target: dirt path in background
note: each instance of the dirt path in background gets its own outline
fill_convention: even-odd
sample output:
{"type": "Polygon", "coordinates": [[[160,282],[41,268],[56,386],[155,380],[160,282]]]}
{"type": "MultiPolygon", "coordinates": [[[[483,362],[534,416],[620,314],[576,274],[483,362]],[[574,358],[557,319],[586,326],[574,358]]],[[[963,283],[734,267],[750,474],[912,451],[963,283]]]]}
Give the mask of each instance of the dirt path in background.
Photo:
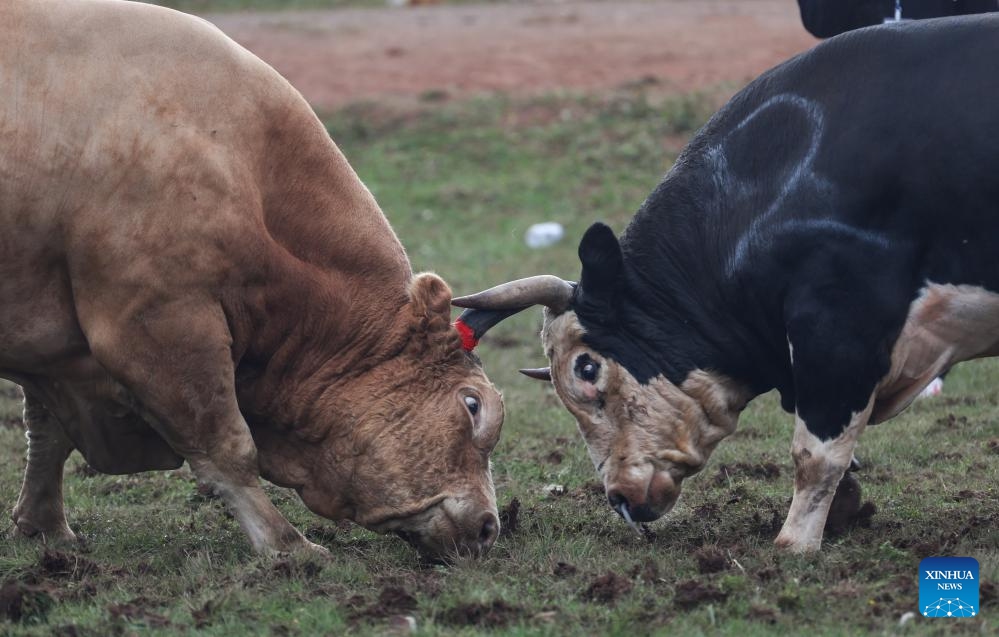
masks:
{"type": "Polygon", "coordinates": [[[439,91],[453,97],[492,91],[531,93],[561,88],[588,90],[609,89],[636,82],[657,83],[668,91],[687,91],[728,82],[741,83],[816,42],[802,28],[795,0],[661,0],[657,1],[545,2],[514,4],[303,12],[212,15],[207,17],[235,39],[267,61],[292,82],[318,110],[330,110],[358,100],[391,97],[412,98],[439,91]]]}

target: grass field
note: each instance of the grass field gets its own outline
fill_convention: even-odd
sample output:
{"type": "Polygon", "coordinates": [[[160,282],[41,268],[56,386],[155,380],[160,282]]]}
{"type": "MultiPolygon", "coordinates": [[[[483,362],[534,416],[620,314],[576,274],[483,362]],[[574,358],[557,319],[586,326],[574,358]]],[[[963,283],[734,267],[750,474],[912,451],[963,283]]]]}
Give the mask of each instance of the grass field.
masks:
{"type": "MultiPolygon", "coordinates": [[[[828,541],[821,555],[795,558],[771,548],[793,491],[789,448],[792,423],[771,394],[757,399],[744,414],[738,433],[720,447],[706,469],[687,483],[681,504],[644,539],[634,535],[608,507],[570,416],[558,406],[551,388],[517,375],[516,367],[544,363],[538,342],[539,312],[530,312],[496,328],[480,346],[488,374],[505,393],[508,421],[494,457],[494,475],[506,529],[488,558],[447,567],[423,565],[402,541],[316,518],[288,490],[268,489],[290,520],[334,553],[330,561],[256,559],[240,530],[218,501],[199,495],[189,470],[120,477],[96,475],[74,454],[67,466],[66,497],[71,525],[89,539],[85,551],[62,552],[0,538],[0,635],[223,634],[283,635],[402,634],[399,616],[413,617],[418,635],[469,635],[487,631],[512,635],[739,635],[990,634],[999,627],[999,395],[999,363],[981,362],[959,366],[948,379],[943,397],[919,403],[892,422],[870,429],[861,440],[859,477],[874,514],[828,541]],[[928,555],[971,555],[981,562],[983,613],[973,620],[913,620],[900,628],[900,616],[916,609],[918,560],[928,555]]],[[[590,222],[602,218],[619,231],[671,163],[683,142],[708,113],[712,99],[697,96],[656,101],[637,90],[599,99],[560,95],[525,102],[494,98],[456,105],[435,105],[417,113],[361,104],[329,119],[329,129],[385,210],[418,269],[435,269],[461,294],[513,277],[544,272],[576,277],[575,241],[590,222]],[[531,223],[550,220],[565,224],[568,240],[539,252],[524,247],[523,233],[531,223]]],[[[9,510],[16,499],[25,452],[15,388],[0,385],[0,507],[9,510]]]]}

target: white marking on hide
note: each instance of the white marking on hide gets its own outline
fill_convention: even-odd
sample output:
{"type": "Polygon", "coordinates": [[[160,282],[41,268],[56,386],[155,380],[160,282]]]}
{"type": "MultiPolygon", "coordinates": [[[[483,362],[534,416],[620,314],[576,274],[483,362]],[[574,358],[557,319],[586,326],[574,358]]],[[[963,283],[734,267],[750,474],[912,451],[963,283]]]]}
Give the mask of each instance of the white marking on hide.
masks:
{"type": "Polygon", "coordinates": [[[800,96],[791,94],[780,94],[769,99],[751,113],[730,132],[719,145],[708,148],[707,153],[715,167],[714,178],[718,190],[740,199],[757,191],[758,187],[755,182],[733,178],[724,146],[731,135],[742,130],[763,113],[777,106],[789,106],[800,110],[811,124],[810,129],[809,146],[802,160],[791,169],[779,191],[767,208],[753,220],[744,234],[740,237],[726,263],[726,276],[731,277],[746,260],[751,247],[767,247],[779,236],[795,232],[810,231],[819,231],[843,234],[882,247],[889,246],[888,239],[883,235],[850,226],[834,219],[790,219],[775,224],[773,218],[782,208],[786,200],[802,186],[807,185],[826,195],[825,199],[831,198],[835,190],[833,184],[817,173],[813,165],[818,152],[824,130],[824,117],[822,109],[818,103],[800,96]]]}

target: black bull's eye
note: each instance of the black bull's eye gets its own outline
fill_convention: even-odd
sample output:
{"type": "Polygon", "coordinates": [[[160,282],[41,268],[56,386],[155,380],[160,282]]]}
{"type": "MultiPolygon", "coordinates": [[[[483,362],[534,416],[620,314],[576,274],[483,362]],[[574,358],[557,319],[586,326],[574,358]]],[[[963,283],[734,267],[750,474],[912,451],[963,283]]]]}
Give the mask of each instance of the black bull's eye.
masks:
{"type": "Polygon", "coordinates": [[[576,358],[574,369],[575,374],[581,379],[591,383],[595,382],[599,374],[600,366],[598,362],[592,360],[586,353],[576,358]]]}
{"type": "Polygon", "coordinates": [[[475,397],[471,396],[465,396],[463,400],[469,412],[473,416],[477,415],[480,406],[478,401],[475,397]]]}

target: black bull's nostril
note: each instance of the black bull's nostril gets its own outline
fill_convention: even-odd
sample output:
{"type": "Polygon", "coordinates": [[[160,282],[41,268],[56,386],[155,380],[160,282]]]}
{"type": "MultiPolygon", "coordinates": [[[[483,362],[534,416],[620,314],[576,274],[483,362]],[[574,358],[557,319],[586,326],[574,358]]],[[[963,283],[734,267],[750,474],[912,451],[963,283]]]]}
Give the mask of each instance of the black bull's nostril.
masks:
{"type": "Polygon", "coordinates": [[[624,519],[636,522],[650,522],[656,520],[659,516],[646,504],[642,504],[635,506],[630,504],[627,498],[617,491],[611,490],[608,494],[608,500],[613,509],[624,519]]]}

